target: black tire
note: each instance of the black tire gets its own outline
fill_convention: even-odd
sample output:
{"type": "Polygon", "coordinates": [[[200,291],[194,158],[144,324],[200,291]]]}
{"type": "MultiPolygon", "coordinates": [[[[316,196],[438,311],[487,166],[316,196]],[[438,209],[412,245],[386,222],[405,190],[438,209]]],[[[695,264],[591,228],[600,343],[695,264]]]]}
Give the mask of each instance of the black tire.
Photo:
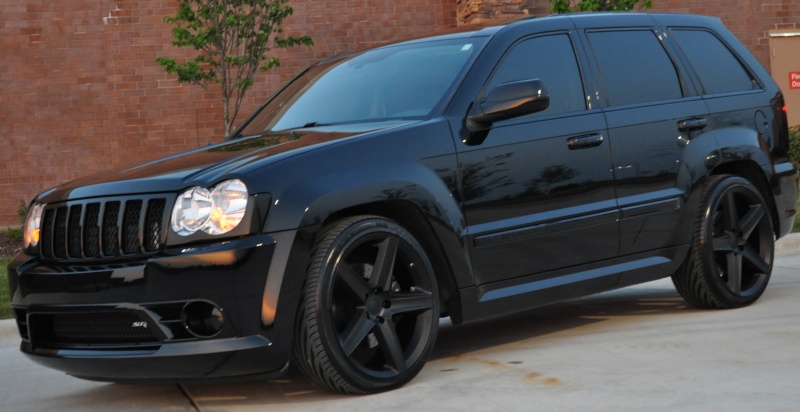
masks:
{"type": "Polygon", "coordinates": [[[438,289],[430,262],[421,246],[410,233],[392,221],[375,216],[360,216],[341,220],[322,229],[316,240],[295,327],[294,358],[301,371],[318,386],[340,393],[361,394],[380,392],[400,387],[416,376],[423,367],[434,345],[438,329],[439,311],[438,289]]]}
{"type": "Polygon", "coordinates": [[[673,282],[681,296],[689,303],[701,308],[726,309],[742,307],[753,303],[761,296],[768,284],[772,268],[775,238],[768,205],[759,192],[749,181],[739,177],[723,175],[710,177],[705,186],[694,229],[691,251],[682,268],[672,276],[673,282]]]}

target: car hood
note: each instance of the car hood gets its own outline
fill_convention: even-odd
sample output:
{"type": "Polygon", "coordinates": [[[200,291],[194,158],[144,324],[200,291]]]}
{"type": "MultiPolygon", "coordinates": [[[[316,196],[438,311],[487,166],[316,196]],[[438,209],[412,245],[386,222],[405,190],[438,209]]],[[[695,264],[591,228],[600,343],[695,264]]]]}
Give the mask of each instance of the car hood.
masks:
{"type": "Polygon", "coordinates": [[[226,178],[242,178],[246,181],[246,171],[260,168],[283,159],[346,139],[408,124],[416,121],[402,121],[330,127],[321,127],[281,132],[272,132],[257,136],[245,137],[178,154],[135,166],[98,173],[69,182],[41,194],[37,200],[46,203],[95,197],[167,192],[176,192],[191,186],[208,186],[226,178]]]}

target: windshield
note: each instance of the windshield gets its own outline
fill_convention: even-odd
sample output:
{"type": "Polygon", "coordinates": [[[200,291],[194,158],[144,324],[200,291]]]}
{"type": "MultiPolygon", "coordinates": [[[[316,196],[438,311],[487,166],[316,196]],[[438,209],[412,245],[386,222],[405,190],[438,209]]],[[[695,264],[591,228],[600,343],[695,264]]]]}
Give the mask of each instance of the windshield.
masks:
{"type": "Polygon", "coordinates": [[[317,64],[298,77],[265,106],[242,130],[241,135],[259,134],[269,131],[278,131],[317,126],[426,118],[438,106],[483,40],[479,38],[464,38],[399,45],[376,49],[317,64]]]}

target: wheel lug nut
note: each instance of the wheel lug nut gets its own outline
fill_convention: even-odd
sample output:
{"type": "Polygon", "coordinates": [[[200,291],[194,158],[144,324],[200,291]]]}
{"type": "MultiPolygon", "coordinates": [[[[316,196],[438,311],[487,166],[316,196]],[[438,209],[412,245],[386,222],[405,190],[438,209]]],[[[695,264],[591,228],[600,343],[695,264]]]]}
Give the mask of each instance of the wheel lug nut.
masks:
{"type": "Polygon", "coordinates": [[[384,318],[379,316],[377,318],[376,316],[376,320],[379,324],[383,324],[384,322],[384,318]]]}
{"type": "Polygon", "coordinates": [[[386,300],[382,302],[382,306],[387,309],[391,307],[391,302],[387,300],[386,300]]]}

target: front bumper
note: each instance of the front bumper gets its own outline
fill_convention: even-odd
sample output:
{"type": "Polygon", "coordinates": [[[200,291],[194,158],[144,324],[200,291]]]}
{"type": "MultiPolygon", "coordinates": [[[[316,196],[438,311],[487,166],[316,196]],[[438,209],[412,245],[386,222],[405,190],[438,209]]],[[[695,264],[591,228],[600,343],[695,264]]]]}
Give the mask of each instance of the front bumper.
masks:
{"type": "Polygon", "coordinates": [[[281,325],[279,319],[267,326],[263,322],[265,311],[274,313],[276,303],[265,301],[265,286],[276,243],[270,235],[256,235],[203,246],[169,249],[144,261],[80,265],[42,262],[39,258],[21,254],[9,264],[9,274],[13,309],[22,340],[21,351],[37,363],[87,379],[117,381],[179,381],[249,375],[269,376],[278,374],[285,370],[290,357],[291,324],[281,325]],[[216,308],[216,316],[207,323],[196,319],[202,312],[186,308],[216,308]]]}

